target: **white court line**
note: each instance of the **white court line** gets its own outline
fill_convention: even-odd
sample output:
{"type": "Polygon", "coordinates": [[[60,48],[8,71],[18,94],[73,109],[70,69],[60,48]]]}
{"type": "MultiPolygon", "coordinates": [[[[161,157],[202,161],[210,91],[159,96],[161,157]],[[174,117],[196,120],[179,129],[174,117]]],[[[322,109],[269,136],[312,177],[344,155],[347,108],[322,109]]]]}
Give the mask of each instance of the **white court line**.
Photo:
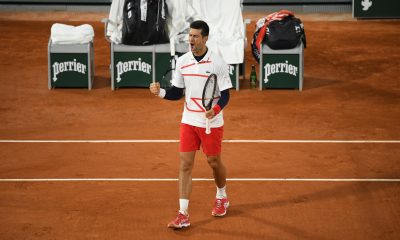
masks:
{"type": "MultiPolygon", "coordinates": [[[[179,142],[179,140],[0,140],[0,143],[175,143],[179,142]]],[[[223,140],[223,142],[228,143],[396,143],[396,144],[400,143],[400,140],[263,140],[223,140]]]]}
{"type": "Polygon", "coordinates": [[[0,143],[172,143],[179,142],[179,140],[0,140],[0,143]]]}
{"type": "MultiPolygon", "coordinates": [[[[68,182],[91,181],[125,181],[148,182],[175,182],[179,180],[175,178],[54,178],[46,179],[41,178],[37,179],[0,179],[0,182],[68,182]]],[[[400,179],[355,179],[351,178],[347,179],[334,179],[312,178],[231,178],[227,181],[240,181],[244,182],[265,181],[282,181],[305,182],[400,182],[400,179]]],[[[0,140],[0,143],[170,143],[179,142],[179,140],[0,140]]],[[[224,142],[231,143],[400,143],[400,140],[224,140],[224,142]]],[[[202,178],[194,178],[193,181],[214,181],[214,179],[202,178]]]]}
{"type": "MultiPolygon", "coordinates": [[[[43,178],[33,179],[35,178],[27,179],[0,179],[0,182],[87,182],[89,181],[94,182],[98,181],[113,182],[125,182],[123,181],[132,182],[176,182],[179,180],[176,178],[49,178],[47,179],[43,178]]],[[[244,182],[272,182],[276,181],[287,182],[400,182],[400,179],[354,179],[356,178],[341,179],[307,178],[228,178],[227,181],[244,182]]],[[[208,178],[193,178],[192,181],[214,181],[214,179],[208,178]]]]}

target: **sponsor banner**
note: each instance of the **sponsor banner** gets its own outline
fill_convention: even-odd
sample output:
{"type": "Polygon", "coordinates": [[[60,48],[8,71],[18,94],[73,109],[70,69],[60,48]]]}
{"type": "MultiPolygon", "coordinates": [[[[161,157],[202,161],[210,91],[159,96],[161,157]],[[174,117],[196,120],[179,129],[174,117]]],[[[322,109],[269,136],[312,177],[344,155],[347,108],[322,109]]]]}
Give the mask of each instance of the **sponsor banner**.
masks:
{"type": "Polygon", "coordinates": [[[353,17],[358,18],[400,18],[400,0],[353,0],[353,17]]]}
{"type": "Polygon", "coordinates": [[[299,88],[300,70],[299,55],[295,54],[281,54],[277,55],[271,54],[272,55],[263,54],[263,59],[262,74],[261,79],[263,88],[299,88]]]}
{"type": "Polygon", "coordinates": [[[51,53],[50,56],[51,87],[88,87],[89,74],[88,55],[85,53],[51,53]]]}
{"type": "Polygon", "coordinates": [[[114,52],[114,83],[116,87],[148,87],[152,81],[152,52],[147,53],[135,52],[136,53],[128,52],[114,52]]]}

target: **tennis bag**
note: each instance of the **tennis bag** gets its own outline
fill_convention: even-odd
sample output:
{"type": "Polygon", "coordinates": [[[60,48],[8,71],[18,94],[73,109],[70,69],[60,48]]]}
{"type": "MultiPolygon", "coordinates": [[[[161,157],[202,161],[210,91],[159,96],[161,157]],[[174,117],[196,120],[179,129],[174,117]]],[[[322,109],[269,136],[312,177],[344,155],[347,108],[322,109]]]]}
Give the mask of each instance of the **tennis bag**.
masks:
{"type": "Polygon", "coordinates": [[[304,28],[303,24],[301,20],[291,15],[290,15],[280,20],[275,20],[270,22],[267,26],[265,41],[268,46],[272,49],[289,49],[294,48],[298,45],[300,41],[302,41],[305,49],[306,45],[306,40],[304,28]]]}
{"type": "Polygon", "coordinates": [[[166,20],[168,12],[166,2],[166,0],[125,0],[124,4],[123,13],[122,39],[122,43],[128,45],[147,45],[163,43],[168,43],[169,41],[167,30],[166,20]]]}
{"type": "Polygon", "coordinates": [[[279,12],[275,12],[270,14],[267,16],[260,19],[256,22],[256,27],[252,42],[251,44],[252,50],[253,55],[257,61],[258,62],[260,61],[260,57],[262,48],[262,45],[265,44],[265,40],[267,37],[267,28],[270,23],[276,21],[281,21],[290,16],[294,17],[294,13],[290,11],[286,10],[280,10],[279,12]]]}

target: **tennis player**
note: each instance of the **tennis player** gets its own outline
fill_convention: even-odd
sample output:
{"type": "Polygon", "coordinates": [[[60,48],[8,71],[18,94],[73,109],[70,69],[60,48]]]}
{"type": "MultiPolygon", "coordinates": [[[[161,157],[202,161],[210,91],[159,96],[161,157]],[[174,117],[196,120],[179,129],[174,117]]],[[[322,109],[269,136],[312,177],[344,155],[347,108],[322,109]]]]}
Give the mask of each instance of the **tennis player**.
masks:
{"type": "Polygon", "coordinates": [[[217,189],[216,197],[214,205],[212,209],[212,215],[219,217],[226,215],[229,204],[226,191],[226,169],[221,159],[221,149],[223,134],[223,127],[224,123],[222,110],[227,104],[229,100],[229,90],[232,86],[228,71],[228,67],[221,57],[207,48],[206,43],[208,39],[209,32],[209,28],[206,22],[202,21],[195,21],[190,24],[189,38],[191,51],[183,55],[177,60],[176,69],[172,82],[172,87],[168,89],[161,89],[159,83],[152,83],[150,86],[150,91],[157,96],[170,100],[177,100],[183,97],[184,92],[185,98],[184,109],[180,127],[180,143],[179,147],[180,155],[179,184],[179,209],[178,216],[167,225],[171,228],[182,228],[190,226],[188,209],[190,196],[192,188],[192,172],[196,151],[200,149],[200,145],[205,154],[209,165],[212,169],[217,189]],[[201,103],[203,89],[208,76],[214,72],[217,76],[217,96],[214,101],[212,109],[206,111],[201,103]],[[210,119],[211,133],[205,134],[206,118],[210,119]]]}

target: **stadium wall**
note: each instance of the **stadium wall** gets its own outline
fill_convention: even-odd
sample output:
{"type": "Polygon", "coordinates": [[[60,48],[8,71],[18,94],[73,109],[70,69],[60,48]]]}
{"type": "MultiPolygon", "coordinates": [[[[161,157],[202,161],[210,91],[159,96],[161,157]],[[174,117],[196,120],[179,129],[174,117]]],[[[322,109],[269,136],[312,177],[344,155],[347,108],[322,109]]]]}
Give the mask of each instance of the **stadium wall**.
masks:
{"type": "MultiPolygon", "coordinates": [[[[289,9],[296,12],[312,13],[335,12],[346,12],[350,13],[352,10],[352,0],[243,0],[243,11],[267,12],[276,11],[283,9],[289,9]]],[[[81,11],[96,12],[100,11],[109,12],[110,5],[113,0],[0,0],[0,11],[36,11],[34,10],[43,11],[49,10],[64,11],[81,11]]]]}

